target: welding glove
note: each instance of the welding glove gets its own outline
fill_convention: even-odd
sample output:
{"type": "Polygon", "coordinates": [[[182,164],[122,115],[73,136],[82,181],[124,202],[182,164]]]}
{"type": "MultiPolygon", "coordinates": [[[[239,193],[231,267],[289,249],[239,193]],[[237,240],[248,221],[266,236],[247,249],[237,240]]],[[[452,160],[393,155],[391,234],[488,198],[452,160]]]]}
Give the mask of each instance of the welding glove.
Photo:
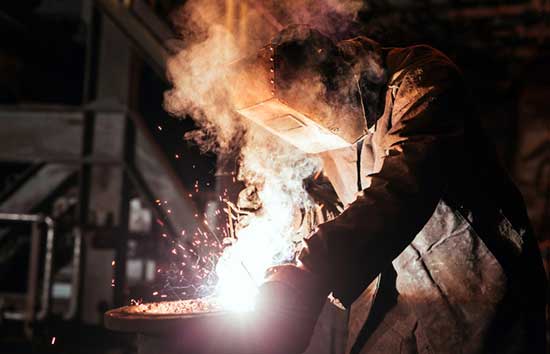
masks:
{"type": "Polygon", "coordinates": [[[304,187],[317,206],[322,206],[322,211],[323,219],[318,221],[317,225],[331,220],[343,212],[344,206],[342,202],[339,198],[332,184],[325,175],[321,173],[314,177],[304,180],[304,187]]]}
{"type": "Polygon", "coordinates": [[[254,212],[258,210],[262,207],[262,204],[258,194],[258,190],[256,186],[250,185],[245,188],[239,192],[237,202],[237,206],[239,209],[251,212],[254,212]]]}
{"type": "Polygon", "coordinates": [[[266,280],[260,288],[255,312],[263,318],[264,328],[258,327],[258,339],[268,335],[260,345],[259,352],[273,354],[298,354],[304,352],[308,347],[316,322],[328,295],[328,289],[322,281],[317,276],[301,267],[288,264],[271,268],[266,276],[266,280]]]}
{"type": "Polygon", "coordinates": [[[214,323],[205,316],[194,326],[193,330],[178,332],[178,342],[188,353],[210,354],[299,354],[304,352],[308,346],[318,317],[327,297],[328,291],[322,282],[313,274],[299,266],[289,265],[281,265],[270,269],[263,284],[259,288],[256,307],[254,311],[241,313],[230,313],[214,323]]]}

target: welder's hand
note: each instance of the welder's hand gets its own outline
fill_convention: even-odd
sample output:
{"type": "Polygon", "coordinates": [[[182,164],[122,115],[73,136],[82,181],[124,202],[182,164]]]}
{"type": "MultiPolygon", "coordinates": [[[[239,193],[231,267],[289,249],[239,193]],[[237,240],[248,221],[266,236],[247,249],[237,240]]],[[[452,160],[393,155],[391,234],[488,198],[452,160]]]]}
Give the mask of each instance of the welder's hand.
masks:
{"type": "Polygon", "coordinates": [[[239,220],[237,224],[237,228],[244,228],[248,226],[252,220],[256,219],[256,214],[261,210],[262,204],[258,194],[258,190],[256,186],[250,185],[244,189],[239,192],[236,205],[238,209],[238,218],[239,220]]]}
{"type": "Polygon", "coordinates": [[[259,210],[262,206],[261,201],[258,195],[258,191],[255,185],[248,186],[239,192],[237,202],[237,207],[242,210],[253,212],[259,210]]]}
{"type": "Polygon", "coordinates": [[[262,353],[271,353],[298,354],[306,350],[319,315],[328,295],[328,290],[322,282],[315,275],[304,269],[293,265],[281,265],[270,269],[263,284],[260,288],[256,312],[270,328],[269,333],[268,348],[262,348],[262,353]]]}
{"type": "Polygon", "coordinates": [[[304,180],[304,187],[308,193],[313,199],[316,204],[322,206],[321,211],[324,219],[319,223],[327,222],[342,213],[344,209],[344,207],[330,181],[322,173],[317,176],[304,180]]]}
{"type": "Polygon", "coordinates": [[[266,277],[266,281],[261,285],[257,296],[258,302],[254,311],[241,313],[227,313],[227,317],[216,322],[205,321],[203,326],[197,325],[194,331],[188,331],[178,334],[179,344],[190,353],[211,354],[299,354],[304,352],[307,348],[320,312],[326,300],[328,291],[318,279],[312,273],[294,265],[282,265],[270,269],[266,277]]]}

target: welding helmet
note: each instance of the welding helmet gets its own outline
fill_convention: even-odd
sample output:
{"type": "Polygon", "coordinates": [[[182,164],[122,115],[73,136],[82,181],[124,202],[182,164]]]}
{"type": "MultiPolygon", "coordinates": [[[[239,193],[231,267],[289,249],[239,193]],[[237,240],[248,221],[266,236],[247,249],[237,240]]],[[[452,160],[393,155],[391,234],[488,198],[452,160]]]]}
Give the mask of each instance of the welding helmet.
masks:
{"type": "Polygon", "coordinates": [[[231,98],[238,113],[265,128],[289,143],[308,153],[315,153],[342,148],[352,145],[366,134],[367,127],[359,85],[351,67],[344,59],[335,43],[330,39],[314,29],[301,25],[285,29],[266,46],[253,55],[239,60],[230,64],[228,74],[231,98]]]}

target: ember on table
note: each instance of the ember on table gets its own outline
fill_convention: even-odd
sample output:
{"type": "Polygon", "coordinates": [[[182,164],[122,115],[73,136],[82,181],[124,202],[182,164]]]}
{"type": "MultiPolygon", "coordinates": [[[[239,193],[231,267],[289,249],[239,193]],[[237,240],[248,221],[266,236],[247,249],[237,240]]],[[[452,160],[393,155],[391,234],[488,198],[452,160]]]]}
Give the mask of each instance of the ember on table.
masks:
{"type": "Polygon", "coordinates": [[[157,314],[161,315],[168,314],[181,314],[200,313],[220,311],[221,307],[215,298],[200,298],[196,299],[148,303],[146,303],[127,307],[126,310],[129,313],[138,313],[157,314]]]}

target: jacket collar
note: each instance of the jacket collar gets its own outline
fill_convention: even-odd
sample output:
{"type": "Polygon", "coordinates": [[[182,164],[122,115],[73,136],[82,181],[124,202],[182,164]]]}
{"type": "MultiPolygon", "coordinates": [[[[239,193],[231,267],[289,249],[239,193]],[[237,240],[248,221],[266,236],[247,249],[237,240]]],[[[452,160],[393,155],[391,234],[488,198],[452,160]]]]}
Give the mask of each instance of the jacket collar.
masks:
{"type": "Polygon", "coordinates": [[[364,111],[365,117],[367,121],[367,128],[371,128],[382,114],[384,109],[385,99],[385,91],[388,79],[386,63],[385,64],[387,51],[382,48],[377,42],[365,37],[358,37],[351,39],[342,41],[337,44],[343,56],[353,69],[354,74],[357,80],[364,111]]]}

